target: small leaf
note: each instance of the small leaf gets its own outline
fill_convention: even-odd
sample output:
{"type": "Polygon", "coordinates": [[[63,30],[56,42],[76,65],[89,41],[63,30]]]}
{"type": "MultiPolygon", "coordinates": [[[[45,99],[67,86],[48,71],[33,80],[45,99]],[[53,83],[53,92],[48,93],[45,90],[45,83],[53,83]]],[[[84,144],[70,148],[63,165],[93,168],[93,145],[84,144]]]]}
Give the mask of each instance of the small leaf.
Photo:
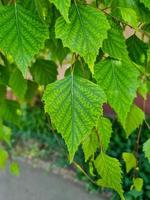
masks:
{"type": "Polygon", "coordinates": [[[15,95],[21,99],[22,100],[23,100],[27,89],[27,82],[24,78],[22,74],[19,69],[17,69],[17,68],[12,71],[14,72],[11,72],[9,83],[9,85],[12,89],[15,95]]]}
{"type": "Polygon", "coordinates": [[[57,79],[57,65],[53,62],[48,60],[38,59],[37,59],[35,63],[34,63],[30,69],[31,72],[34,80],[38,83],[42,85],[46,85],[53,82],[57,79]]]}
{"type": "Polygon", "coordinates": [[[112,130],[112,125],[110,121],[111,120],[109,120],[106,118],[103,117],[99,118],[99,119],[97,127],[100,137],[100,141],[102,146],[103,151],[106,151],[108,147],[110,141],[112,130]]]}
{"type": "Polygon", "coordinates": [[[88,159],[93,156],[94,156],[94,155],[96,151],[99,146],[99,145],[98,141],[97,136],[94,128],[91,133],[92,134],[90,134],[87,136],[86,137],[83,141],[82,144],[83,151],[85,156],[85,161],[88,161],[88,159]]]}
{"type": "Polygon", "coordinates": [[[15,161],[11,163],[9,169],[10,169],[10,173],[15,176],[19,176],[20,174],[20,170],[18,162],[15,162],[15,161]]]}
{"type": "Polygon", "coordinates": [[[27,90],[25,95],[25,99],[28,103],[29,100],[29,102],[33,100],[33,98],[36,94],[37,92],[38,84],[36,82],[29,80],[27,80],[27,90]]]}
{"type": "Polygon", "coordinates": [[[141,80],[141,83],[138,89],[138,93],[143,97],[146,102],[147,99],[147,95],[149,91],[148,90],[148,84],[147,80],[145,81],[141,80]]]}
{"type": "Polygon", "coordinates": [[[0,117],[5,120],[8,121],[9,121],[17,125],[18,125],[20,120],[20,116],[18,112],[20,108],[19,104],[15,101],[11,100],[6,100],[0,103],[0,107],[2,107],[2,109],[0,109],[0,117]]]}
{"type": "Polygon", "coordinates": [[[141,178],[134,178],[133,181],[133,185],[138,192],[141,192],[142,191],[143,183],[143,179],[141,178]]]}
{"type": "Polygon", "coordinates": [[[107,187],[113,189],[118,192],[122,200],[124,200],[123,193],[122,184],[121,186],[122,180],[122,173],[121,166],[118,160],[107,155],[103,153],[101,153],[96,159],[94,163],[97,170],[97,171],[101,177],[102,178],[97,181],[97,184],[103,187],[107,187]]]}
{"type": "Polygon", "coordinates": [[[135,105],[133,105],[132,104],[131,109],[127,116],[125,125],[126,137],[128,138],[132,132],[136,129],[142,124],[144,119],[145,119],[145,115],[143,111],[135,105]]]}
{"type": "Polygon", "coordinates": [[[53,83],[47,86],[43,99],[45,103],[45,111],[49,114],[59,133],[61,133],[67,145],[70,156],[70,161],[72,161],[75,153],[79,145],[85,137],[92,129],[98,120],[98,116],[102,113],[102,105],[106,100],[105,95],[103,91],[100,87],[93,83],[85,79],[71,75],[62,80],[53,83]]]}
{"type": "Polygon", "coordinates": [[[11,145],[11,140],[10,142],[11,138],[11,135],[12,133],[10,128],[5,126],[1,124],[0,125],[0,140],[6,142],[6,144],[11,145]]]}
{"type": "Polygon", "coordinates": [[[141,40],[134,34],[135,35],[133,35],[126,40],[127,47],[129,54],[129,55],[132,60],[133,61],[138,64],[141,64],[142,65],[146,63],[147,55],[147,53],[148,45],[141,40]]]}
{"type": "Polygon", "coordinates": [[[134,155],[134,154],[126,152],[124,152],[122,156],[124,161],[125,161],[126,167],[126,172],[129,173],[131,169],[135,168],[136,166],[136,159],[134,155]]]}
{"type": "Polygon", "coordinates": [[[145,157],[148,158],[148,159],[150,163],[150,139],[149,139],[144,143],[143,148],[143,150],[145,154],[145,157]]]}
{"type": "Polygon", "coordinates": [[[70,48],[71,51],[77,53],[84,58],[85,62],[88,64],[91,71],[93,74],[93,66],[99,51],[99,48],[103,46],[102,45],[103,40],[107,38],[107,31],[110,27],[108,22],[104,14],[100,11],[99,10],[89,6],[83,5],[75,5],[71,7],[70,14],[70,22],[68,25],[62,17],[58,18],[56,25],[55,31],[56,33],[56,38],[58,38],[62,40],[64,46],[70,48]]]}
{"type": "Polygon", "coordinates": [[[140,2],[144,4],[146,7],[150,9],[150,1],[148,0],[140,0],[140,2]]]}
{"type": "Polygon", "coordinates": [[[70,21],[68,17],[70,5],[71,5],[71,0],[50,0],[50,2],[52,2],[60,12],[63,16],[67,23],[71,22],[70,21]]]}
{"type": "Polygon", "coordinates": [[[126,22],[130,25],[134,27],[135,28],[137,28],[138,24],[138,20],[137,15],[135,11],[136,10],[134,10],[131,8],[125,8],[121,7],[118,9],[120,9],[123,20],[126,22]]]}
{"type": "Polygon", "coordinates": [[[5,149],[0,149],[0,168],[3,170],[5,170],[8,158],[8,154],[7,151],[3,150],[5,149]]]}

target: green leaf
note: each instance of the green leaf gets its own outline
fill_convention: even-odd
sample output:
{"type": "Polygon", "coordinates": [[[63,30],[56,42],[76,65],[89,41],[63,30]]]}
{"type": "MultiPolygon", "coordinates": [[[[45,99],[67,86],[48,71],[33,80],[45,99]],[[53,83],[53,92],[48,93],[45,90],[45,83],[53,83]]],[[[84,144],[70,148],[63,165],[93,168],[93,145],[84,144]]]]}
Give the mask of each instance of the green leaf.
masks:
{"type": "Polygon", "coordinates": [[[145,64],[147,57],[147,53],[148,45],[141,40],[135,35],[133,35],[127,39],[126,44],[127,42],[127,47],[129,54],[130,57],[135,63],[143,65],[144,64],[145,64]]]}
{"type": "Polygon", "coordinates": [[[8,158],[8,154],[7,151],[3,150],[5,149],[0,149],[0,168],[3,170],[5,170],[8,158]]]}
{"type": "Polygon", "coordinates": [[[99,118],[99,119],[97,127],[100,137],[100,141],[102,146],[103,151],[106,151],[108,147],[110,141],[112,130],[112,125],[110,121],[111,120],[109,120],[106,118],[103,117],[99,118]]]}
{"type": "Polygon", "coordinates": [[[51,59],[55,61],[59,61],[59,62],[61,66],[63,62],[69,52],[69,49],[65,47],[63,47],[62,41],[59,39],[52,39],[48,41],[47,42],[47,47],[50,48],[51,54],[51,59]]]}
{"type": "Polygon", "coordinates": [[[46,13],[47,15],[48,10],[47,10],[49,6],[48,7],[49,2],[46,0],[34,0],[36,8],[37,11],[39,15],[42,20],[45,19],[46,13]]]}
{"type": "Polygon", "coordinates": [[[141,192],[142,191],[143,183],[143,179],[141,178],[134,178],[133,181],[133,185],[138,192],[141,192]]]}
{"type": "MultiPolygon", "coordinates": [[[[85,78],[89,80],[91,80],[92,75],[90,69],[89,69],[87,64],[83,63],[81,62],[83,61],[76,61],[74,64],[74,75],[79,76],[85,78]]],[[[65,76],[67,76],[71,74],[71,71],[69,67],[65,72],[65,76]]]]}
{"type": "Polygon", "coordinates": [[[95,153],[98,147],[99,147],[98,140],[95,130],[94,128],[91,133],[92,134],[87,135],[85,139],[84,139],[82,143],[82,147],[85,157],[85,161],[88,161],[90,157],[94,156],[95,153]]]}
{"type": "Polygon", "coordinates": [[[99,117],[96,128],[98,128],[92,130],[91,134],[90,134],[83,140],[82,145],[83,150],[85,157],[85,161],[87,161],[90,157],[94,156],[95,153],[98,147],[99,149],[101,144],[101,148],[105,151],[107,150],[109,144],[112,131],[112,125],[110,121],[106,118],[102,117],[99,117]],[[98,138],[98,136],[100,139],[100,144],[98,138]]]}
{"type": "Polygon", "coordinates": [[[70,5],[71,5],[71,0],[60,0],[62,1],[58,0],[50,0],[50,2],[52,2],[60,12],[63,16],[67,23],[71,22],[70,21],[68,17],[70,5]]]}
{"type": "Polygon", "coordinates": [[[99,48],[103,46],[102,45],[103,40],[107,38],[107,31],[110,27],[108,22],[106,18],[102,12],[92,7],[83,5],[76,5],[71,7],[70,14],[70,22],[72,23],[67,24],[63,18],[61,17],[57,20],[56,25],[56,37],[61,39],[65,47],[69,47],[72,51],[77,53],[84,58],[85,61],[89,66],[93,74],[93,66],[99,51],[99,48]]]}
{"type": "Polygon", "coordinates": [[[140,85],[138,89],[138,93],[143,97],[146,102],[147,99],[147,95],[149,91],[148,90],[148,84],[147,80],[141,80],[141,81],[140,85]]]}
{"type": "Polygon", "coordinates": [[[15,161],[11,163],[9,168],[12,175],[17,176],[21,175],[20,174],[20,170],[18,162],[15,161]]]}
{"type": "Polygon", "coordinates": [[[29,11],[20,6],[20,5],[15,4],[11,6],[1,6],[0,9],[0,28],[1,26],[0,33],[0,46],[6,54],[11,54],[24,76],[25,76],[27,68],[27,67],[30,63],[34,55],[38,53],[40,49],[44,46],[44,42],[45,40],[48,36],[48,30],[45,24],[44,24],[29,11]]]}
{"type": "Polygon", "coordinates": [[[138,72],[134,67],[131,62],[125,62],[111,59],[107,59],[95,65],[95,77],[98,83],[105,91],[107,95],[108,102],[115,111],[117,113],[119,121],[121,122],[123,126],[125,126],[126,118],[134,99],[136,96],[136,92],[139,84],[138,81],[138,77],[139,73],[138,72]]]}
{"type": "Polygon", "coordinates": [[[97,181],[97,184],[103,187],[107,187],[113,189],[118,192],[122,200],[124,200],[123,194],[123,190],[121,185],[122,181],[122,173],[121,166],[118,160],[109,156],[102,152],[96,159],[94,163],[97,170],[97,171],[101,177],[102,178],[97,181]]]}
{"type": "Polygon", "coordinates": [[[126,167],[126,172],[129,173],[131,169],[135,168],[136,166],[136,159],[133,153],[124,152],[122,156],[124,161],[125,161],[126,167]]]}
{"type": "Polygon", "coordinates": [[[2,102],[1,101],[0,107],[3,109],[0,109],[0,117],[5,120],[8,121],[9,121],[17,125],[19,124],[20,118],[19,110],[20,108],[19,104],[15,101],[11,100],[6,100],[2,102]]]}
{"type": "Polygon", "coordinates": [[[146,7],[150,9],[150,1],[148,0],[140,0],[140,2],[144,4],[146,7]]]}
{"type": "Polygon", "coordinates": [[[13,73],[12,71],[10,77],[9,81],[9,85],[12,89],[15,95],[21,99],[22,100],[23,100],[27,89],[27,82],[24,78],[21,72],[17,68],[13,70],[13,73]]]}
{"type": "Polygon", "coordinates": [[[0,65],[0,84],[2,84],[7,85],[9,80],[9,72],[7,67],[0,65]]]}
{"type": "Polygon", "coordinates": [[[57,65],[53,62],[48,60],[38,59],[37,59],[35,63],[32,65],[31,69],[30,69],[34,80],[38,83],[42,85],[46,85],[53,82],[57,79],[57,73],[58,75],[57,69],[57,65]]]}
{"type": "Polygon", "coordinates": [[[72,161],[75,153],[78,147],[81,142],[85,137],[92,129],[98,120],[98,116],[102,113],[102,105],[106,100],[105,95],[103,91],[100,87],[93,83],[87,80],[71,75],[62,80],[53,83],[47,86],[43,99],[45,103],[45,111],[50,114],[52,121],[55,125],[59,133],[61,133],[67,145],[70,156],[70,160],[72,161]]]}
{"type": "Polygon", "coordinates": [[[33,100],[33,98],[36,94],[37,93],[38,85],[36,82],[29,80],[27,82],[27,87],[28,85],[27,90],[25,96],[26,101],[28,102],[29,100],[29,102],[33,100]]]}
{"type": "Polygon", "coordinates": [[[123,58],[126,59],[128,57],[128,53],[123,32],[120,26],[115,25],[117,24],[111,23],[112,25],[110,26],[112,26],[111,28],[108,32],[108,38],[104,40],[103,45],[103,51],[108,54],[110,54],[108,55],[114,58],[121,59],[123,58]]]}
{"type": "Polygon", "coordinates": [[[118,9],[120,9],[123,20],[127,23],[135,28],[137,28],[138,24],[138,20],[137,15],[135,11],[136,10],[134,10],[131,8],[125,8],[121,7],[118,9]]]}
{"type": "Polygon", "coordinates": [[[10,128],[5,126],[0,123],[0,140],[6,142],[6,144],[10,146],[11,145],[10,141],[11,139],[11,135],[12,133],[10,128]]]}
{"type": "Polygon", "coordinates": [[[144,119],[145,119],[145,115],[143,111],[135,105],[133,105],[132,104],[131,109],[127,116],[125,125],[126,137],[128,138],[132,132],[136,129],[142,124],[144,119]]]}
{"type": "Polygon", "coordinates": [[[5,85],[1,85],[0,83],[0,101],[3,101],[5,99],[6,93],[6,86],[5,85]]]}
{"type": "Polygon", "coordinates": [[[148,159],[150,163],[150,139],[149,139],[144,143],[143,148],[143,150],[145,154],[145,157],[148,158],[148,159]]]}

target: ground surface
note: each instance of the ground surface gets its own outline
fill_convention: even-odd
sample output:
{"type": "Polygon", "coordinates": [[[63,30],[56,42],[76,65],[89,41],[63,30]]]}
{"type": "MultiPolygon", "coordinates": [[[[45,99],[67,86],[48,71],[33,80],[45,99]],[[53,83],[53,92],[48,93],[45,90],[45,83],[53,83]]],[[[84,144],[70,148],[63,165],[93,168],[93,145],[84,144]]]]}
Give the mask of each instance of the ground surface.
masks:
{"type": "Polygon", "coordinates": [[[41,169],[34,169],[30,166],[26,164],[21,163],[21,172],[20,177],[15,177],[11,175],[7,172],[5,173],[0,171],[0,200],[101,200],[103,199],[95,195],[91,195],[86,192],[83,188],[71,182],[51,173],[46,172],[41,169]]]}

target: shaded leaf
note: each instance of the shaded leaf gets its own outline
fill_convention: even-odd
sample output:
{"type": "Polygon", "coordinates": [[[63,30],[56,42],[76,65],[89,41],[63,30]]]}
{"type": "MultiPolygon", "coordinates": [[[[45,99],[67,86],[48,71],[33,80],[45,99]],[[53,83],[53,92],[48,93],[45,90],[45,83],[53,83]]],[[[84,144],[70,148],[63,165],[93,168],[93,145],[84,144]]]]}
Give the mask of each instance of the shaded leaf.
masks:
{"type": "Polygon", "coordinates": [[[57,77],[57,65],[53,62],[48,60],[38,59],[37,59],[35,63],[34,63],[30,69],[31,72],[34,80],[39,84],[44,85],[46,85],[55,81],[57,77]]]}

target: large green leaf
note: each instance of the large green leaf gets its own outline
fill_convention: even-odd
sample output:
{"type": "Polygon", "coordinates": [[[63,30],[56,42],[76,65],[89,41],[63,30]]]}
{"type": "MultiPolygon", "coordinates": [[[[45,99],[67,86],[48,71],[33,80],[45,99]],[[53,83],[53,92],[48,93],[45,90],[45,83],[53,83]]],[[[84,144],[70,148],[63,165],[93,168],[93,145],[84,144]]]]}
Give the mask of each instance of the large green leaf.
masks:
{"type": "Polygon", "coordinates": [[[32,65],[31,69],[30,69],[34,80],[38,83],[42,85],[46,85],[50,83],[55,81],[57,77],[58,72],[57,71],[57,65],[53,62],[48,60],[38,59],[37,59],[35,63],[32,65]]]}
{"type": "Polygon", "coordinates": [[[0,48],[2,48],[5,53],[10,54],[12,55],[15,61],[22,72],[24,76],[25,75],[27,66],[29,65],[31,61],[33,56],[38,53],[40,49],[44,46],[44,42],[45,40],[48,36],[48,31],[46,25],[44,24],[37,18],[29,11],[20,6],[20,5],[15,4],[11,6],[1,6],[0,9],[0,28],[1,26],[0,33],[0,48]]]}
{"type": "Polygon", "coordinates": [[[52,121],[55,125],[59,133],[61,133],[67,145],[70,156],[70,160],[72,161],[74,155],[79,145],[84,137],[89,133],[96,123],[98,119],[98,117],[102,111],[102,105],[106,100],[105,95],[102,89],[101,89],[95,84],[87,80],[71,75],[62,80],[58,81],[47,86],[43,99],[45,103],[45,111],[50,114],[52,121]]]}
{"type": "Polygon", "coordinates": [[[143,111],[135,105],[132,105],[131,108],[130,112],[128,113],[125,125],[126,137],[129,137],[130,134],[141,125],[145,117],[145,115],[143,111]]]}
{"type": "Polygon", "coordinates": [[[138,77],[139,73],[138,72],[130,62],[124,62],[116,60],[111,59],[107,59],[95,65],[95,77],[98,83],[105,91],[107,95],[108,101],[108,102],[115,111],[117,113],[119,121],[121,122],[124,127],[125,125],[127,115],[130,110],[131,105],[133,101],[136,96],[136,92],[139,84],[138,81],[138,77]]]}
{"type": "Polygon", "coordinates": [[[54,3],[54,4],[56,7],[60,12],[63,16],[67,23],[71,22],[70,21],[68,17],[69,13],[69,9],[71,4],[71,0],[60,0],[62,1],[58,0],[50,0],[50,2],[54,3]]]}
{"type": "Polygon", "coordinates": [[[87,64],[88,64],[92,72],[93,72],[93,66],[100,47],[102,47],[102,44],[103,40],[107,38],[107,31],[110,27],[108,22],[106,18],[102,12],[96,9],[89,6],[83,5],[75,5],[71,7],[70,16],[70,22],[72,23],[67,24],[63,18],[61,17],[57,20],[56,25],[56,37],[62,39],[63,45],[70,48],[72,52],[76,52],[82,56],[87,64]]]}
{"type": "Polygon", "coordinates": [[[123,32],[120,26],[118,26],[113,23],[112,22],[111,28],[108,32],[108,38],[104,40],[103,45],[103,51],[108,54],[112,57],[119,59],[123,59],[122,58],[126,59],[128,57],[128,53],[123,32]]]}
{"type": "Polygon", "coordinates": [[[148,159],[150,163],[150,139],[149,139],[144,143],[143,148],[143,150],[145,154],[145,157],[148,158],[148,159]]]}
{"type": "Polygon", "coordinates": [[[94,163],[97,170],[97,171],[101,177],[102,178],[97,181],[97,184],[103,187],[106,187],[111,188],[118,192],[122,200],[124,200],[123,193],[122,184],[121,186],[122,180],[122,173],[121,166],[118,160],[109,156],[104,153],[101,153],[96,159],[94,163]]]}

